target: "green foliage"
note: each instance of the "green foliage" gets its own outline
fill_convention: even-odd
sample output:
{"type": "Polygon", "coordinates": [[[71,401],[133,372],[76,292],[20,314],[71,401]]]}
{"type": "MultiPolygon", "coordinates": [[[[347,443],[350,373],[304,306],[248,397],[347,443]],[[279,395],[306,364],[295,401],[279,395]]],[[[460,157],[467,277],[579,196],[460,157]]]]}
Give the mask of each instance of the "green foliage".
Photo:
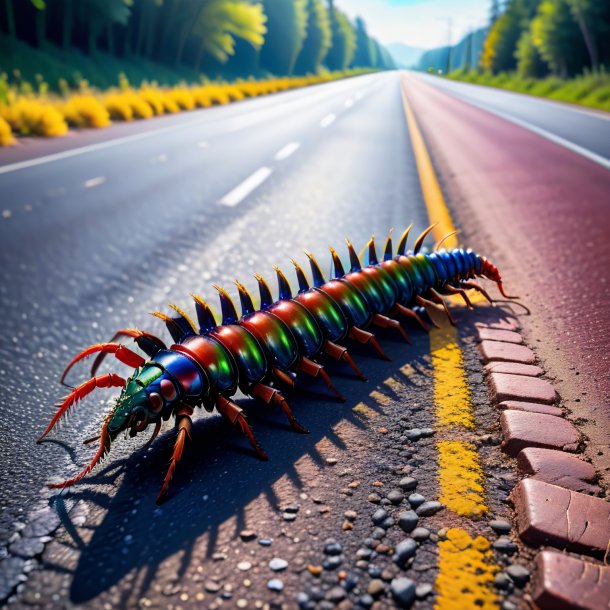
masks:
{"type": "Polygon", "coordinates": [[[322,0],[308,0],[307,5],[307,21],[306,36],[295,66],[295,72],[299,74],[317,73],[319,71],[331,45],[332,39],[331,27],[327,8],[322,2],[322,0]]]}
{"type": "Polygon", "coordinates": [[[307,17],[305,5],[305,0],[262,0],[265,13],[267,17],[267,32],[260,56],[261,65],[274,74],[292,74],[295,62],[301,50],[306,33],[307,17]]]}
{"type": "Polygon", "coordinates": [[[542,79],[524,78],[515,73],[502,73],[495,75],[482,71],[457,71],[450,74],[449,78],[472,83],[500,88],[541,97],[549,98],[559,101],[573,103],[600,109],[610,111],[610,76],[603,69],[596,73],[590,73],[570,79],[562,79],[555,76],[549,76],[542,79]]]}
{"type": "Polygon", "coordinates": [[[546,76],[549,71],[548,65],[543,59],[536,45],[534,44],[532,34],[530,30],[526,30],[521,36],[517,44],[517,48],[515,55],[517,62],[517,72],[523,78],[538,78],[546,76]]]}
{"type": "Polygon", "coordinates": [[[329,0],[329,12],[331,25],[332,39],[332,43],[327,55],[325,62],[328,68],[332,70],[345,70],[352,62],[356,49],[356,33],[351,23],[344,13],[335,8],[333,0],[329,0]]]}
{"type": "Polygon", "coordinates": [[[355,21],[356,44],[356,48],[353,60],[352,61],[352,65],[356,67],[367,67],[375,64],[373,55],[376,55],[376,49],[373,42],[370,39],[367,32],[365,23],[362,18],[358,17],[355,21]]]}

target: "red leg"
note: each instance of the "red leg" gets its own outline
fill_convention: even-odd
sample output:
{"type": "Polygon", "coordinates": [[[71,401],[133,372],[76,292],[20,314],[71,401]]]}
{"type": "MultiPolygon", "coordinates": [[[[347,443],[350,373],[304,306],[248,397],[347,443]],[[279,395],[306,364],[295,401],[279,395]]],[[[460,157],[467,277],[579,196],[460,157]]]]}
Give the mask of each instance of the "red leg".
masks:
{"type": "Polygon", "coordinates": [[[468,296],[464,290],[453,286],[449,284],[445,284],[444,289],[446,293],[450,295],[459,294],[469,309],[474,309],[474,307],[468,296]]]}
{"type": "Polygon", "coordinates": [[[181,459],[186,441],[190,436],[192,425],[192,421],[189,414],[184,413],[177,416],[177,425],[178,431],[170,464],[162,486],[156,501],[158,505],[167,492],[171,480],[175,472],[178,463],[181,459]]]}
{"type": "Polygon", "coordinates": [[[251,393],[252,396],[260,399],[268,405],[274,404],[278,406],[283,410],[293,429],[301,433],[309,433],[309,431],[300,424],[294,415],[290,407],[280,392],[275,389],[260,383],[258,383],[252,386],[251,393]]]}
{"type": "Polygon", "coordinates": [[[236,404],[223,396],[219,396],[216,402],[216,407],[219,413],[226,417],[232,424],[237,424],[248,439],[250,443],[261,460],[267,461],[268,457],[256,438],[251,428],[247,422],[243,410],[236,404]]]}
{"type": "Polygon", "coordinates": [[[354,340],[362,344],[371,345],[382,359],[390,361],[391,359],[383,350],[379,344],[375,337],[372,333],[365,331],[357,327],[352,327],[348,335],[349,338],[354,340]]]}
{"type": "Polygon", "coordinates": [[[485,289],[476,282],[468,282],[464,281],[460,283],[464,287],[468,289],[473,289],[481,294],[487,299],[490,304],[494,304],[494,301],[485,289]]]}
{"type": "Polygon", "coordinates": [[[433,326],[436,328],[441,328],[435,321],[430,312],[430,310],[439,310],[436,304],[429,300],[424,298],[418,294],[415,298],[416,303],[421,306],[425,308],[429,316],[433,326]]]}
{"type": "Polygon", "coordinates": [[[384,316],[380,314],[375,314],[373,317],[373,324],[380,328],[394,328],[399,331],[407,343],[411,344],[411,341],[408,335],[404,329],[397,320],[384,316]]]}
{"type": "Polygon", "coordinates": [[[414,319],[422,328],[425,332],[429,333],[431,329],[417,313],[411,309],[397,303],[391,312],[394,316],[399,313],[407,317],[414,319]]]}
{"type": "Polygon", "coordinates": [[[122,387],[126,386],[126,380],[114,374],[105,374],[105,375],[94,377],[75,388],[60,404],[57,412],[46,429],[37,441],[39,444],[52,429],[55,425],[68,411],[73,405],[97,388],[122,387]]]}
{"type": "Polygon", "coordinates": [[[451,325],[456,326],[456,323],[445,301],[439,293],[434,289],[430,287],[429,291],[435,301],[439,303],[443,308],[448,318],[451,325]]]}
{"type": "Polygon", "coordinates": [[[299,363],[297,370],[302,372],[314,378],[321,376],[331,391],[336,395],[338,399],[344,402],[346,399],[335,387],[323,366],[305,357],[302,357],[299,363]]]}
{"type": "Polygon", "coordinates": [[[333,343],[329,341],[327,341],[323,351],[332,358],[338,361],[343,360],[353,369],[358,378],[363,381],[367,380],[349,354],[346,348],[333,343]]]}
{"type": "Polygon", "coordinates": [[[294,388],[295,383],[291,376],[285,372],[276,367],[272,368],[272,374],[275,381],[280,381],[291,388],[294,388]]]}
{"type": "Polygon", "coordinates": [[[71,360],[62,375],[60,381],[63,383],[70,369],[78,362],[95,353],[101,352],[104,354],[108,353],[112,354],[121,362],[129,366],[136,368],[143,365],[146,360],[125,346],[117,343],[100,343],[88,347],[71,360]]]}
{"type": "MultiPolygon", "coordinates": [[[[161,349],[166,349],[166,345],[162,340],[151,334],[137,329],[126,328],[118,331],[115,334],[109,341],[114,342],[121,338],[130,338],[134,339],[139,348],[143,350],[148,356],[152,357],[161,349]]],[[[92,366],[91,375],[95,375],[95,373],[101,364],[106,354],[102,352],[96,358],[92,366]]]]}

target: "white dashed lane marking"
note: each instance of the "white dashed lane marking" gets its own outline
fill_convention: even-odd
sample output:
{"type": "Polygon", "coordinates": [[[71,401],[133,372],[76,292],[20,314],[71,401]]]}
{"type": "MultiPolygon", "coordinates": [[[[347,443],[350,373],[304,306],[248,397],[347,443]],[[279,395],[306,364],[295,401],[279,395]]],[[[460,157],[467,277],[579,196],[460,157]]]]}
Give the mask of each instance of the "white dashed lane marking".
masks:
{"type": "Polygon", "coordinates": [[[84,188],[88,189],[96,187],[101,185],[105,183],[107,179],[103,176],[97,176],[99,177],[92,178],[88,180],[83,183],[84,188]]]}
{"type": "Polygon", "coordinates": [[[289,157],[300,148],[300,143],[296,142],[291,142],[285,146],[279,151],[276,154],[274,158],[277,161],[281,161],[286,159],[289,157]]]}
{"type": "Polygon", "coordinates": [[[223,197],[219,203],[229,207],[234,207],[243,201],[247,196],[264,182],[272,173],[272,169],[265,167],[261,167],[247,178],[235,188],[223,197]]]}
{"type": "Polygon", "coordinates": [[[329,126],[334,122],[336,118],[335,114],[332,113],[324,117],[320,123],[321,128],[325,128],[329,126]]]}

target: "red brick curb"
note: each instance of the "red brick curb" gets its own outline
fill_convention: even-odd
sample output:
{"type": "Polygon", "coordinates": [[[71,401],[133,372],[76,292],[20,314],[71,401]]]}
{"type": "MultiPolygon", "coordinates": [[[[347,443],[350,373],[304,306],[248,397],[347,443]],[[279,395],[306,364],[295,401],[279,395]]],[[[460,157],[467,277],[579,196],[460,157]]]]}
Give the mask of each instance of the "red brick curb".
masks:
{"type": "Polygon", "coordinates": [[[592,465],[576,456],[553,450],[541,448],[525,448],[517,456],[518,469],[523,473],[531,475],[535,479],[563,487],[574,491],[591,494],[599,494],[600,488],[594,484],[597,476],[595,470],[592,465]]]}
{"type": "Polygon", "coordinates": [[[536,577],[532,595],[534,603],[539,610],[610,610],[610,567],[597,565],[553,551],[542,551],[536,559],[536,577]]]}
{"type": "Polygon", "coordinates": [[[514,458],[523,449],[527,447],[537,447],[570,451],[577,451],[580,436],[577,429],[570,423],[561,418],[546,414],[508,410],[501,414],[500,421],[504,437],[502,449],[514,458]]]}
{"type": "Polygon", "coordinates": [[[511,497],[516,509],[517,526],[519,537],[530,546],[552,545],[558,548],[590,554],[604,555],[610,541],[610,502],[530,478],[520,481],[512,492],[511,497]]]}
{"type": "MultiPolygon", "coordinates": [[[[485,367],[491,397],[501,411],[500,421],[504,437],[503,450],[517,459],[519,471],[531,477],[519,481],[510,496],[514,504],[518,535],[529,546],[551,545],[560,549],[601,557],[610,550],[610,502],[588,494],[600,494],[600,488],[595,484],[596,472],[592,465],[564,451],[576,451],[580,438],[578,430],[563,418],[563,410],[557,404],[558,396],[550,382],[538,378],[545,373],[535,362],[535,354],[522,342],[517,321],[511,318],[489,324],[477,323],[479,346],[485,367]]],[[[532,600],[536,610],[610,610],[610,568],[559,552],[544,550],[536,557],[536,571],[532,583],[532,600]]]]}

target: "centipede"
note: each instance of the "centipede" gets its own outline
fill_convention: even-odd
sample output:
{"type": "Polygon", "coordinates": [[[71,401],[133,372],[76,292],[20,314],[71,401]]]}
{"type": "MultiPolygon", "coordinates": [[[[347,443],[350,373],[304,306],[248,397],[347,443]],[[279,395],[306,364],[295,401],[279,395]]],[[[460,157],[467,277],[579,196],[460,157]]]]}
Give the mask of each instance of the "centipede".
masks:
{"type": "Polygon", "coordinates": [[[412,224],[402,233],[394,255],[391,230],[379,260],[373,236],[359,255],[350,241],[346,239],[350,268],[346,271],[336,250],[330,246],[332,265],[328,281],[311,251],[305,252],[311,271],[311,281],[299,264],[291,259],[299,289],[294,293],[282,269],[274,266],[278,287],[276,299],[263,276],[255,274],[261,303],[257,309],[245,285],[235,280],[241,307],[241,316],[226,289],[214,284],[219,296],[222,319],[219,324],[209,305],[199,296],[192,295],[197,318],[196,325],[182,308],[170,303],[171,315],[157,311],[152,314],[163,321],[172,340],[169,348],[161,338],[142,330],[127,327],[117,331],[110,341],[89,346],[72,359],[62,374],[62,384],[75,363],[95,354],[90,379],[73,388],[57,405],[57,411],[37,442],[41,442],[78,402],[98,388],[121,388],[118,398],[104,420],[99,435],[83,441],[87,444],[99,441],[99,447],[88,465],[79,474],[61,483],[50,483],[50,488],[67,489],[83,479],[109,454],[111,445],[121,433],[132,438],[153,426],[148,445],[158,436],[163,422],[174,419],[176,434],[171,459],[156,502],[164,501],[187,442],[191,439],[195,407],[217,412],[245,435],[259,459],[269,459],[256,437],[242,408],[232,399],[238,390],[260,404],[281,409],[295,432],[306,433],[283,394],[295,388],[295,379],[323,382],[339,401],[345,400],[320,360],[328,358],[351,369],[355,378],[366,382],[366,378],[344,345],[348,340],[369,347],[378,357],[389,360],[373,331],[380,327],[410,340],[403,323],[410,319],[428,333],[436,323],[432,314],[435,309],[456,325],[446,298],[457,294],[469,309],[474,307],[467,291],[474,290],[491,303],[498,302],[477,281],[477,277],[493,281],[506,301],[518,299],[505,293],[498,267],[471,249],[442,247],[453,232],[442,238],[431,251],[423,247],[424,240],[436,225],[429,226],[415,241],[412,250],[406,248],[412,224]],[[134,370],[127,380],[115,373],[96,374],[106,354],[134,370]],[[132,341],[146,358],[125,344],[132,341]]]}

